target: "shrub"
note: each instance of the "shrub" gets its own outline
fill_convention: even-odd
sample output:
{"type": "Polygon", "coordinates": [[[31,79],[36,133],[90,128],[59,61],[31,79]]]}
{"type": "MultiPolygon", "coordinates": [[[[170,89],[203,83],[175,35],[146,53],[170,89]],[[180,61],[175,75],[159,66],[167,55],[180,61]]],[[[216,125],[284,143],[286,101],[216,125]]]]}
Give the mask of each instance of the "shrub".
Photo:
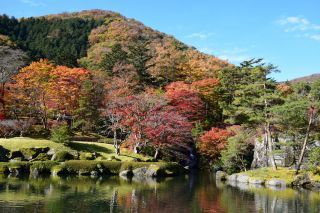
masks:
{"type": "Polygon", "coordinates": [[[63,162],[67,160],[73,160],[75,157],[67,151],[60,151],[58,152],[54,155],[53,160],[59,162],[63,162]]]}
{"type": "Polygon", "coordinates": [[[66,125],[62,125],[53,129],[51,135],[51,140],[58,143],[63,143],[67,144],[67,143],[71,142],[72,136],[72,134],[69,127],[66,125]]]}
{"type": "Polygon", "coordinates": [[[309,160],[308,162],[310,170],[311,170],[315,173],[316,173],[320,174],[320,170],[318,168],[320,165],[320,147],[316,147],[312,149],[309,154],[309,160]]]}
{"type": "Polygon", "coordinates": [[[224,170],[228,173],[235,173],[240,171],[244,171],[251,166],[250,165],[253,155],[253,145],[249,142],[252,137],[250,133],[243,131],[237,133],[237,135],[233,136],[228,139],[228,144],[226,145],[226,149],[221,152],[221,156],[222,166],[224,170]]]}
{"type": "Polygon", "coordinates": [[[94,157],[92,153],[85,152],[87,153],[81,153],[79,158],[81,159],[79,160],[94,160],[94,157]]]}
{"type": "Polygon", "coordinates": [[[48,174],[50,173],[52,168],[57,165],[59,164],[57,162],[49,161],[36,161],[34,162],[30,165],[30,171],[35,171],[35,170],[40,174],[48,174]]]}

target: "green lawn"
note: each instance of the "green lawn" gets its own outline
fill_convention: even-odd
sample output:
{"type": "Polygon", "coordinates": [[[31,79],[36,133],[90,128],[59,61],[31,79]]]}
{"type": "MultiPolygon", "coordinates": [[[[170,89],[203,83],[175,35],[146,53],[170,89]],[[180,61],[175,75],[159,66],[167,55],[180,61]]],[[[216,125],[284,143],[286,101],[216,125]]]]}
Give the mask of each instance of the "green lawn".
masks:
{"type": "Polygon", "coordinates": [[[113,156],[122,161],[132,161],[135,159],[139,159],[143,161],[145,161],[151,157],[136,154],[126,149],[121,149],[121,154],[122,155],[118,156],[115,154],[115,150],[112,144],[101,143],[93,142],[74,142],[69,145],[71,148],[80,152],[96,152],[106,159],[110,158],[113,156]]]}
{"type": "Polygon", "coordinates": [[[6,139],[4,138],[0,138],[0,145],[7,149],[12,150],[17,150],[21,148],[43,147],[49,147],[58,150],[69,150],[71,149],[67,147],[62,144],[56,143],[52,141],[44,139],[36,139],[25,137],[15,137],[13,138],[6,139]]]}
{"type": "Polygon", "coordinates": [[[42,139],[36,139],[25,137],[15,137],[7,139],[0,138],[0,145],[7,149],[12,150],[18,150],[21,148],[44,147],[48,147],[52,148],[56,150],[62,150],[71,151],[75,150],[81,153],[85,153],[89,152],[91,153],[95,152],[105,159],[109,159],[113,156],[122,161],[132,161],[136,159],[141,159],[139,160],[145,161],[151,157],[136,154],[126,149],[121,149],[121,155],[119,156],[116,155],[113,145],[104,143],[90,142],[81,142],[75,141],[66,146],[62,144],[56,143],[50,140],[42,139]]]}

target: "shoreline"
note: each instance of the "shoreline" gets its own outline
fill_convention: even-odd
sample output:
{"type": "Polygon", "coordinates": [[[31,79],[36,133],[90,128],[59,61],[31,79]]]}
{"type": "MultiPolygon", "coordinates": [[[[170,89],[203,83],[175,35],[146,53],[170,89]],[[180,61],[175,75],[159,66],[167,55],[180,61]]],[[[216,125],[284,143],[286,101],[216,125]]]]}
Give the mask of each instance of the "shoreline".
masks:
{"type": "Polygon", "coordinates": [[[186,173],[188,170],[177,163],[157,162],[117,162],[105,161],[83,160],[72,160],[63,162],[47,161],[23,162],[0,162],[0,174],[15,176],[17,177],[29,174],[33,176],[45,175],[58,176],[67,176],[72,175],[97,177],[102,176],[111,176],[118,175],[122,177],[138,177],[145,178],[149,177],[154,178],[176,176],[186,173]]]}
{"type": "MultiPolygon", "coordinates": [[[[217,181],[221,181],[229,185],[233,186],[237,186],[239,185],[244,186],[263,187],[280,190],[282,189],[291,188],[295,189],[296,188],[300,188],[315,191],[320,191],[320,181],[313,179],[313,178],[310,172],[303,171],[303,173],[293,176],[288,172],[285,177],[274,175],[274,177],[266,178],[263,175],[259,176],[259,174],[253,175],[255,172],[255,170],[248,170],[250,171],[240,173],[236,173],[229,175],[222,171],[218,171],[214,174],[217,181]]],[[[267,170],[268,172],[268,168],[261,168],[257,173],[258,173],[263,169],[267,170]]],[[[285,171],[285,169],[282,170],[285,171]]],[[[277,172],[274,173],[277,174],[277,172]]],[[[269,175],[272,176],[272,174],[269,175]]],[[[287,170],[290,171],[292,170],[287,170]]]]}

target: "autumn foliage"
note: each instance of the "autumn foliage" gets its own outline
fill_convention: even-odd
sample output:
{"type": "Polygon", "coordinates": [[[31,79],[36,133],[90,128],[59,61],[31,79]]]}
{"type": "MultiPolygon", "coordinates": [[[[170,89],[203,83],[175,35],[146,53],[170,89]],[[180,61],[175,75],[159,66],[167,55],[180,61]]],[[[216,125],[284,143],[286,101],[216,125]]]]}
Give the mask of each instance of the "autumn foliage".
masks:
{"type": "Polygon", "coordinates": [[[166,86],[165,98],[166,97],[172,110],[179,112],[182,115],[191,121],[203,120],[204,116],[204,103],[201,99],[198,92],[193,88],[192,89],[191,85],[183,82],[174,82],[166,86]]]}
{"type": "Polygon", "coordinates": [[[81,68],[70,68],[63,66],[56,66],[52,64],[47,60],[41,60],[38,62],[34,62],[24,68],[14,77],[14,81],[9,86],[9,93],[7,94],[10,104],[8,106],[11,112],[15,112],[17,115],[21,114],[34,115],[38,115],[42,122],[46,129],[47,128],[48,118],[51,112],[71,114],[79,105],[79,100],[82,88],[82,83],[86,80],[90,79],[90,72],[81,68]]]}
{"type": "Polygon", "coordinates": [[[233,133],[233,132],[229,130],[217,128],[212,128],[211,130],[206,132],[200,137],[199,142],[199,151],[204,155],[213,159],[219,157],[220,153],[225,147],[227,143],[227,139],[234,134],[233,133]]]}

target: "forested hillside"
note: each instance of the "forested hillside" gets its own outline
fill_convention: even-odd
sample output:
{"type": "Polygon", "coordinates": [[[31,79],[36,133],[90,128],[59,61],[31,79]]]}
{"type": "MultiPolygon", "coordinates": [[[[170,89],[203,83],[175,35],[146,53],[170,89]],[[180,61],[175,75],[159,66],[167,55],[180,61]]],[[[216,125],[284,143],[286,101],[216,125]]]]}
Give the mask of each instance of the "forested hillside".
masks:
{"type": "Polygon", "coordinates": [[[9,36],[11,40],[15,42],[19,48],[27,52],[32,60],[38,60],[45,57],[56,64],[70,66],[74,67],[81,66],[95,70],[107,70],[109,73],[117,63],[132,65],[137,69],[141,78],[153,77],[153,81],[160,83],[180,80],[201,79],[205,75],[214,75],[214,71],[229,65],[228,63],[214,57],[203,54],[189,47],[172,37],[151,29],[132,19],[128,19],[116,13],[107,11],[94,10],[68,14],[67,13],[42,17],[36,17],[17,19],[6,15],[0,16],[0,34],[9,36]]]}
{"type": "MultiPolygon", "coordinates": [[[[198,159],[206,165],[217,168],[223,168],[230,173],[249,169],[253,158],[253,144],[258,141],[262,142],[264,148],[262,162],[257,166],[277,166],[275,155],[281,153],[290,153],[286,150],[294,150],[291,165],[296,163],[298,171],[302,164],[309,144],[313,144],[318,136],[318,117],[320,82],[292,84],[288,82],[280,84],[269,76],[278,69],[274,65],[264,63],[262,59],[251,59],[236,66],[213,56],[202,53],[170,36],[145,26],[139,22],[108,11],[94,10],[76,13],[17,19],[4,15],[0,17],[0,49],[5,57],[1,58],[1,73],[6,74],[2,79],[1,95],[2,119],[14,120],[16,125],[1,124],[0,133],[3,137],[27,134],[45,137],[61,132],[66,135],[74,133],[85,135],[91,134],[112,139],[116,154],[121,155],[121,148],[127,148],[146,155],[153,155],[155,159],[189,162],[198,159]],[[289,143],[278,143],[282,137],[289,143]]],[[[318,156],[319,149],[313,149],[309,156],[318,156]]],[[[318,158],[310,161],[312,165],[318,158]]]]}

